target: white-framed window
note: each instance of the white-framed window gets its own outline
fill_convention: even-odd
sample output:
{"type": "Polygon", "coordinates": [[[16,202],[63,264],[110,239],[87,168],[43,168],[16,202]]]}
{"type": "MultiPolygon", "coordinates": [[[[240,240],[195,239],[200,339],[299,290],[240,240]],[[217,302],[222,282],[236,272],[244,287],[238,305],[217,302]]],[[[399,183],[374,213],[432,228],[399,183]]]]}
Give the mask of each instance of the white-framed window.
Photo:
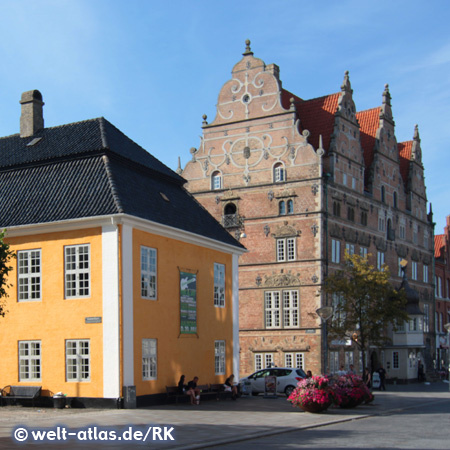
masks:
{"type": "Polygon", "coordinates": [[[418,244],[418,229],[417,224],[414,224],[413,227],[413,242],[414,244],[418,244]]]}
{"type": "Polygon", "coordinates": [[[283,293],[283,328],[295,328],[299,326],[299,300],[298,296],[299,294],[297,290],[284,290],[283,293]]]}
{"type": "Polygon", "coordinates": [[[355,245],[353,244],[346,243],[346,250],[349,256],[350,255],[354,255],[355,251],[355,245]]]}
{"type": "Polygon", "coordinates": [[[296,258],[296,240],[294,236],[290,238],[280,238],[276,240],[277,250],[277,262],[294,261],[296,258]]]}
{"type": "Polygon", "coordinates": [[[224,375],[226,370],[225,363],[226,359],[225,358],[225,340],[216,340],[215,343],[215,374],[218,375],[224,375]]]}
{"type": "Polygon", "coordinates": [[[282,163],[276,163],[273,170],[274,180],[274,182],[282,182],[286,180],[286,174],[285,169],[282,163]]]}
{"type": "Polygon", "coordinates": [[[89,297],[90,293],[90,244],[84,244],[82,245],[64,246],[65,260],[65,298],[89,297]]]}
{"type": "Polygon", "coordinates": [[[282,291],[265,291],[265,328],[295,328],[299,326],[299,313],[300,309],[299,300],[299,294],[298,290],[286,290],[282,291]]]}
{"type": "Polygon", "coordinates": [[[383,252],[378,251],[377,254],[377,269],[379,270],[383,270],[383,266],[385,262],[385,253],[383,252]]]}
{"type": "Polygon", "coordinates": [[[399,369],[399,352],[397,351],[393,351],[392,356],[392,368],[395,369],[399,369]]]}
{"type": "Polygon", "coordinates": [[[66,340],[66,381],[90,381],[90,341],[87,339],[81,339],[79,340],[66,340]]]}
{"type": "Polygon", "coordinates": [[[354,177],[352,177],[352,189],[356,190],[356,178],[354,177]]]}
{"type": "Polygon", "coordinates": [[[429,278],[428,273],[429,275],[429,268],[427,264],[423,264],[423,281],[424,283],[428,283],[429,278]]]}
{"type": "Polygon", "coordinates": [[[438,276],[436,276],[435,279],[436,284],[435,285],[435,295],[438,297],[442,298],[442,278],[438,276]]]}
{"type": "Polygon", "coordinates": [[[41,301],[41,252],[40,248],[35,250],[26,250],[17,252],[18,268],[18,301],[41,301]]]}
{"type": "Polygon", "coordinates": [[[343,185],[347,186],[347,174],[345,173],[343,173],[343,185]]]}
{"type": "Polygon", "coordinates": [[[423,323],[422,324],[422,319],[418,317],[414,317],[410,319],[408,323],[409,332],[418,332],[422,331],[422,327],[423,323]]]}
{"type": "Polygon", "coordinates": [[[19,381],[36,381],[41,380],[41,341],[19,341],[18,345],[19,365],[19,381]]]}
{"type": "Polygon", "coordinates": [[[329,369],[330,373],[337,373],[339,370],[339,352],[335,351],[330,351],[329,354],[329,369]]]}
{"type": "Polygon", "coordinates": [[[397,324],[397,331],[395,332],[399,332],[404,333],[405,331],[405,322],[403,321],[402,320],[400,324],[397,324]]]}
{"type": "Polygon", "coordinates": [[[214,171],[211,176],[211,186],[212,190],[218,190],[222,188],[222,176],[220,172],[218,171],[214,171]]]}
{"type": "Polygon", "coordinates": [[[346,351],[344,355],[345,359],[345,369],[348,370],[350,369],[350,365],[354,365],[354,355],[353,351],[346,351]]]}
{"type": "Polygon", "coordinates": [[[256,353],[255,356],[255,371],[261,370],[267,368],[269,368],[273,366],[274,358],[272,353],[256,353]]]}
{"type": "Polygon", "coordinates": [[[412,261],[412,266],[411,264],[412,270],[412,280],[417,280],[418,264],[416,261],[412,261]]]}
{"type": "Polygon", "coordinates": [[[406,238],[406,228],[405,224],[400,223],[399,226],[399,238],[403,240],[407,239],[406,238]]]}
{"type": "Polygon", "coordinates": [[[156,300],[157,296],[157,249],[141,246],[141,297],[147,299],[156,300]]]}
{"type": "Polygon", "coordinates": [[[337,326],[342,326],[344,322],[346,319],[346,313],[340,309],[341,307],[342,297],[338,294],[334,292],[332,295],[333,315],[333,319],[332,319],[337,326]]]}
{"type": "Polygon", "coordinates": [[[225,307],[225,264],[214,263],[214,306],[219,307],[225,307]]]}
{"type": "Polygon", "coordinates": [[[368,248],[366,247],[362,247],[361,245],[360,250],[360,256],[364,258],[366,258],[368,254],[368,248]]]}
{"type": "Polygon", "coordinates": [[[378,230],[382,232],[384,232],[386,229],[385,218],[383,217],[379,217],[378,222],[378,230]]]}
{"type": "Polygon", "coordinates": [[[142,341],[142,376],[143,380],[157,380],[157,340],[144,338],[142,341]]]}
{"type": "Polygon", "coordinates": [[[280,299],[280,291],[269,291],[265,293],[265,324],[266,328],[281,328],[281,321],[280,312],[281,308],[280,299]]]}
{"type": "Polygon", "coordinates": [[[332,256],[331,261],[334,263],[340,263],[340,244],[341,244],[339,240],[332,239],[332,256]]]}
{"type": "Polygon", "coordinates": [[[285,353],[285,367],[290,368],[299,368],[304,369],[304,353],[285,353]]]}
{"type": "Polygon", "coordinates": [[[430,323],[430,311],[429,304],[424,304],[424,309],[423,326],[423,330],[426,334],[427,333],[430,331],[429,321],[430,323]]]}

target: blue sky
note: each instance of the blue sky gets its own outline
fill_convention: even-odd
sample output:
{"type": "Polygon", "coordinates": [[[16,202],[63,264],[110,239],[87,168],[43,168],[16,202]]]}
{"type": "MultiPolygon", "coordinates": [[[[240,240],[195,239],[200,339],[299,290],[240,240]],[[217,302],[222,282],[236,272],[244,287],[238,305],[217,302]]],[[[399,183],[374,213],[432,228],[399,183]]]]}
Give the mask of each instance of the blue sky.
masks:
{"type": "Polygon", "coordinates": [[[251,39],[254,56],[279,66],[282,86],[306,100],[339,91],[345,71],[349,70],[357,110],[380,106],[385,83],[390,85],[397,140],[412,140],[415,123],[419,125],[426,179],[428,200],[432,202],[437,234],[442,233],[446,215],[450,214],[450,144],[450,2],[443,0],[312,1],[296,0],[199,1],[105,0],[0,0],[0,137],[19,132],[20,98],[22,92],[37,88],[43,93],[45,126],[53,126],[103,116],[172,169],[176,169],[178,155],[184,165],[190,157],[189,148],[198,147],[203,113],[212,121],[220,88],[230,77],[231,70],[245,49],[245,39],[251,39]]]}

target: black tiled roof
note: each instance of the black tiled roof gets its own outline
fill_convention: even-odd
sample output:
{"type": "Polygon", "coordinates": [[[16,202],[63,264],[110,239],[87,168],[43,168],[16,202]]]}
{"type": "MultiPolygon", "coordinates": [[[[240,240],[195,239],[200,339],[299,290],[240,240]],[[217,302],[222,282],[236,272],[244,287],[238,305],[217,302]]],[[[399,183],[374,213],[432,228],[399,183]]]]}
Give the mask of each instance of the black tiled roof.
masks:
{"type": "Polygon", "coordinates": [[[44,129],[29,138],[20,138],[19,134],[0,139],[0,228],[124,213],[200,235],[235,246],[243,248],[183,187],[185,180],[163,164],[127,137],[105,119],[101,118],[62,126],[44,129]],[[38,136],[43,138],[31,147],[26,145],[38,136]]]}
{"type": "Polygon", "coordinates": [[[125,135],[107,120],[102,117],[100,118],[39,130],[33,137],[22,138],[19,134],[0,138],[0,168],[13,167],[25,164],[33,164],[62,157],[71,158],[77,156],[101,152],[108,149],[117,154],[177,180],[181,183],[185,182],[182,178],[125,135]],[[36,138],[42,139],[33,146],[26,145],[36,138]]]}

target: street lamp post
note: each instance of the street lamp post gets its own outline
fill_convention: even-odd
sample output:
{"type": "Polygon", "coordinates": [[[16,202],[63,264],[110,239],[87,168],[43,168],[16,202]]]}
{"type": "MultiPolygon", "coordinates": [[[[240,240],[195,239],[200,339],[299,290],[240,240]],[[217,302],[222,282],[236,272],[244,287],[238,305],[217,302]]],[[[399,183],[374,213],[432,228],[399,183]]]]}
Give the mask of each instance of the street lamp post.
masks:
{"type": "Polygon", "coordinates": [[[333,313],[333,308],[329,306],[325,306],[317,309],[316,312],[322,321],[322,325],[323,347],[323,372],[325,376],[327,373],[327,352],[328,348],[327,339],[327,322],[331,317],[333,313]]]}
{"type": "Polygon", "coordinates": [[[447,331],[448,332],[447,345],[447,349],[448,369],[449,387],[449,392],[450,390],[450,322],[444,325],[444,327],[447,331]]]}

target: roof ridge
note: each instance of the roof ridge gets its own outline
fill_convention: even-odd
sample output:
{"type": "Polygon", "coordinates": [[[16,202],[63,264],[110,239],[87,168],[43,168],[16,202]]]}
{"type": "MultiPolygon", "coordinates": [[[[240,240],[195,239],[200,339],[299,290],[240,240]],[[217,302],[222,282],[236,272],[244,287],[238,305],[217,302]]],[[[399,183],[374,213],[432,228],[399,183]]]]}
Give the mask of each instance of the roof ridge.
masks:
{"type": "Polygon", "coordinates": [[[103,155],[102,158],[105,168],[107,176],[110,186],[114,202],[119,213],[123,213],[124,211],[120,200],[115,182],[112,173],[109,162],[109,159],[107,155],[103,155]]]}
{"type": "Polygon", "coordinates": [[[375,106],[377,107],[370,108],[363,110],[357,111],[356,114],[371,112],[375,110],[380,110],[381,108],[381,106],[375,106]]]}
{"type": "Polygon", "coordinates": [[[100,132],[103,148],[109,148],[107,140],[105,127],[104,125],[106,120],[103,116],[98,119],[99,120],[100,132]]]}
{"type": "Polygon", "coordinates": [[[328,94],[321,96],[306,100],[303,99],[303,102],[306,103],[311,101],[315,101],[317,100],[326,98],[336,96],[341,94],[341,92],[335,92],[337,93],[328,94]]]}

